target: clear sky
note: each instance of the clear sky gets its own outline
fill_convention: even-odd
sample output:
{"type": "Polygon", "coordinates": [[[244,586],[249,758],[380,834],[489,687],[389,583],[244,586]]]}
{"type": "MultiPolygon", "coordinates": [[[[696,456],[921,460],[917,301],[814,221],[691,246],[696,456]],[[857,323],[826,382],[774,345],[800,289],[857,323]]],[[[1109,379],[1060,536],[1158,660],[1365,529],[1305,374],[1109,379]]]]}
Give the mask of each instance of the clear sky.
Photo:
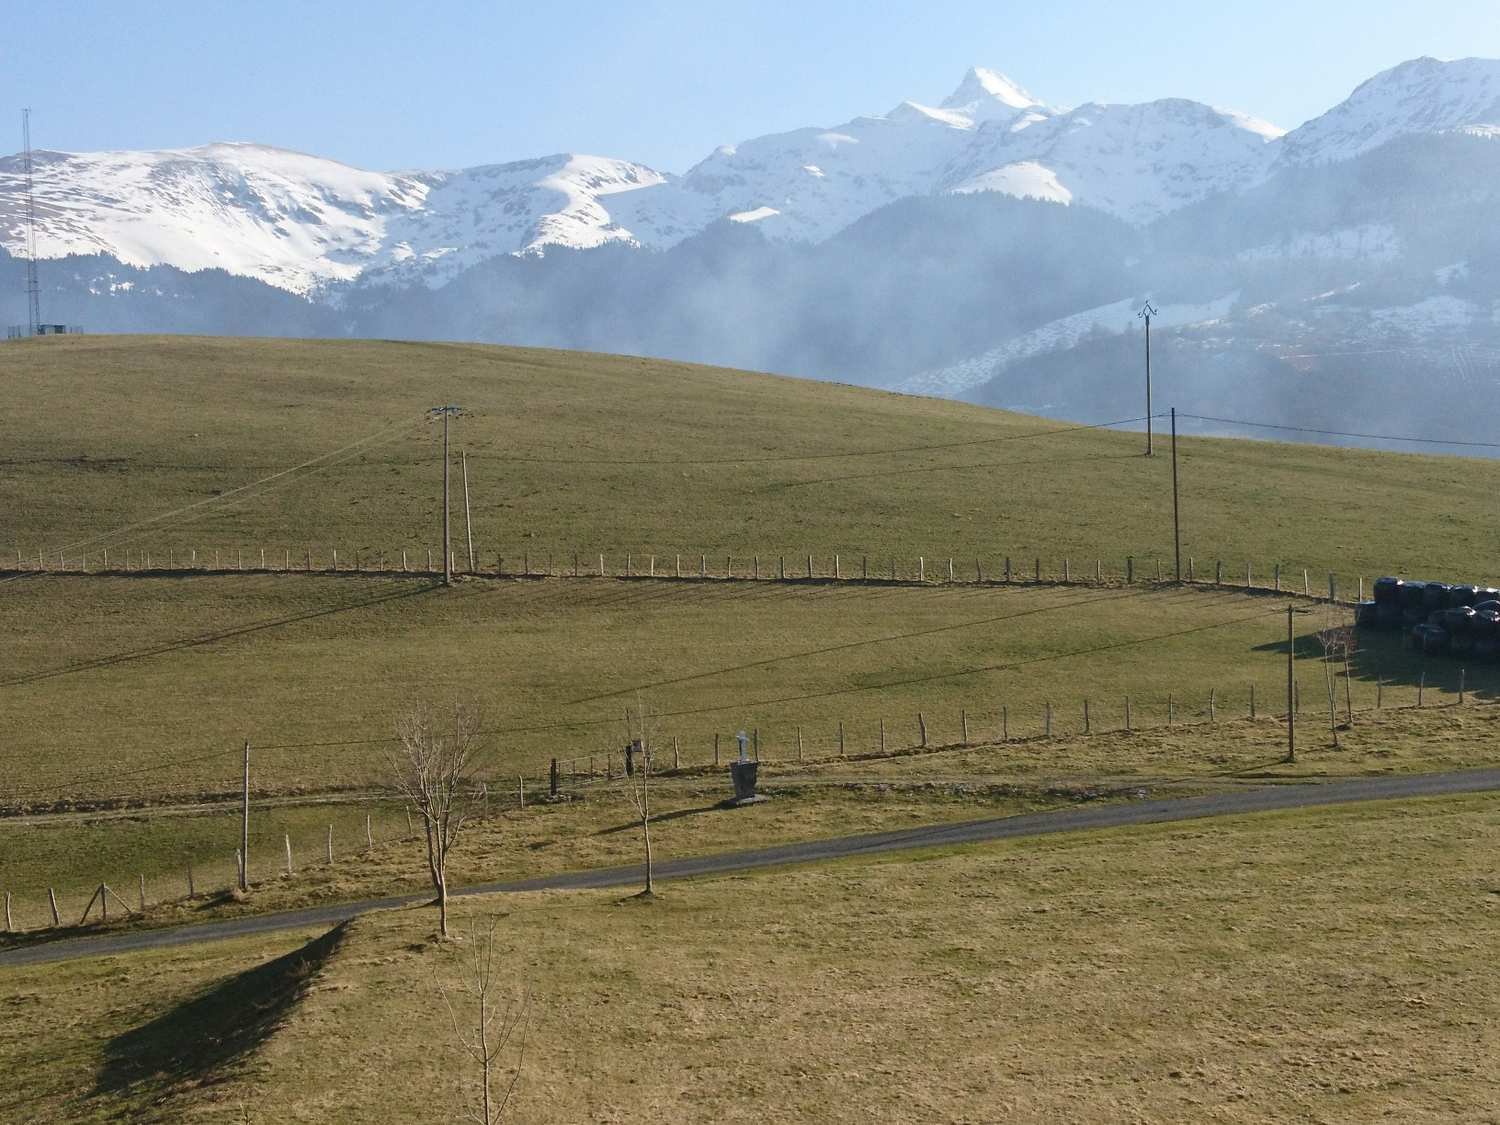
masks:
{"type": "Polygon", "coordinates": [[[833,0],[591,0],[470,3],[313,0],[80,2],[16,0],[0,50],[0,124],[0,153],[19,148],[19,107],[30,104],[37,147],[74,150],[189,146],[214,140],[255,140],[381,169],[460,167],[574,150],[627,158],[681,172],[717,145],[802,125],[832,125],[862,113],[884,113],[904,98],[935,103],[952,91],[970,64],[998,69],[1053,105],[1182,96],[1243,110],[1289,128],[1327,109],[1373,73],[1417,55],[1500,57],[1500,0],[1150,0],[1144,1],[950,0],[928,3],[833,0]]]}

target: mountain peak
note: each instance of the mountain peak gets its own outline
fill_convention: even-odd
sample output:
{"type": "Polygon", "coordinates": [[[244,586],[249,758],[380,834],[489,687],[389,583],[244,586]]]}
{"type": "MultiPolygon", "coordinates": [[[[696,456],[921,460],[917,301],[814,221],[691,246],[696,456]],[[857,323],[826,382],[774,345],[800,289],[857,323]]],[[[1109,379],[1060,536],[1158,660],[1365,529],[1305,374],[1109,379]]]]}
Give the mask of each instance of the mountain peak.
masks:
{"type": "Polygon", "coordinates": [[[991,102],[998,102],[1012,109],[1021,110],[1037,106],[1042,104],[1017,83],[998,71],[977,67],[971,67],[954,93],[941,103],[943,109],[960,109],[973,107],[991,102]]]}

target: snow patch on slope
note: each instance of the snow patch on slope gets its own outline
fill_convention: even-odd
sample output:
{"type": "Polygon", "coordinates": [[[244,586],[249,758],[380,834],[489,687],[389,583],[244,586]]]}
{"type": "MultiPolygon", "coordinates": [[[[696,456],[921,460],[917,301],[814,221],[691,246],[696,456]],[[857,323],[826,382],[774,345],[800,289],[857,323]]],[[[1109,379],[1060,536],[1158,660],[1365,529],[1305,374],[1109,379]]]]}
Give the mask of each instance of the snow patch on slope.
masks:
{"type": "MultiPolygon", "coordinates": [[[[1127,298],[1049,322],[1012,338],[995,348],[945,367],[922,372],[896,385],[891,389],[904,393],[944,397],[956,397],[992,379],[1010,365],[1035,356],[1074,347],[1091,334],[1099,332],[1115,335],[1138,329],[1137,314],[1143,301],[1135,298],[1127,298]]],[[[1208,303],[1163,305],[1152,321],[1163,327],[1178,327],[1215,321],[1225,316],[1240,296],[1236,290],[1208,303]]]]}

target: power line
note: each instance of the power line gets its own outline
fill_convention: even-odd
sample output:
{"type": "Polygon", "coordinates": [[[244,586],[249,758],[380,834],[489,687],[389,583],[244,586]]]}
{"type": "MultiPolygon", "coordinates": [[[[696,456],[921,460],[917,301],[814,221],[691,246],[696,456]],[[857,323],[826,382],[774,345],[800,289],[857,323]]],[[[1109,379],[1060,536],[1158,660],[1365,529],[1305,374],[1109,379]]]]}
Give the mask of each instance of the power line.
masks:
{"type": "MultiPolygon", "coordinates": [[[[1025,440],[1131,424],[1147,421],[1147,415],[1088,424],[1081,424],[1016,434],[1008,434],[987,438],[914,446],[832,452],[748,457],[728,457],[685,459],[585,459],[526,456],[506,456],[486,459],[497,462],[560,465],[614,466],[699,466],[790,463],[918,453],[986,445],[1002,442],[1025,440]]],[[[1159,413],[1151,417],[1165,417],[1159,413]]]]}
{"type": "Polygon", "coordinates": [[[1500,442],[1492,442],[1385,434],[1353,432],[1212,416],[1204,416],[1179,411],[1178,417],[1223,424],[1312,434],[1322,436],[1331,436],[1437,445],[1500,449],[1500,442]]]}

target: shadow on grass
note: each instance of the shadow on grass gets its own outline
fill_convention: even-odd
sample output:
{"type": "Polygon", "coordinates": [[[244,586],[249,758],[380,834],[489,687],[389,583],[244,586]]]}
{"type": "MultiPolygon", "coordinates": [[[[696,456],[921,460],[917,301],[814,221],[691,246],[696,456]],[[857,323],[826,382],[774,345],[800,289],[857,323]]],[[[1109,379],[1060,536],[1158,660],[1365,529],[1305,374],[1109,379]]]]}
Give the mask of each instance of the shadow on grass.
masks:
{"type": "Polygon", "coordinates": [[[117,1035],[104,1046],[104,1063],[96,1077],[93,1096],[127,1093],[148,1096],[155,1103],[182,1087],[211,1083],[226,1077],[225,1071],[262,1045],[300,1002],[312,981],[345,940],[348,923],[341,923],[326,934],[281,957],[224,980],[144,1024],[117,1035]]]}
{"type": "MultiPolygon", "coordinates": [[[[715,804],[706,806],[679,810],[663,814],[653,814],[650,821],[653,825],[717,810],[719,806],[715,804]]],[[[596,837],[600,837],[633,830],[640,828],[640,822],[637,818],[623,824],[601,829],[592,834],[596,837]]]]}

